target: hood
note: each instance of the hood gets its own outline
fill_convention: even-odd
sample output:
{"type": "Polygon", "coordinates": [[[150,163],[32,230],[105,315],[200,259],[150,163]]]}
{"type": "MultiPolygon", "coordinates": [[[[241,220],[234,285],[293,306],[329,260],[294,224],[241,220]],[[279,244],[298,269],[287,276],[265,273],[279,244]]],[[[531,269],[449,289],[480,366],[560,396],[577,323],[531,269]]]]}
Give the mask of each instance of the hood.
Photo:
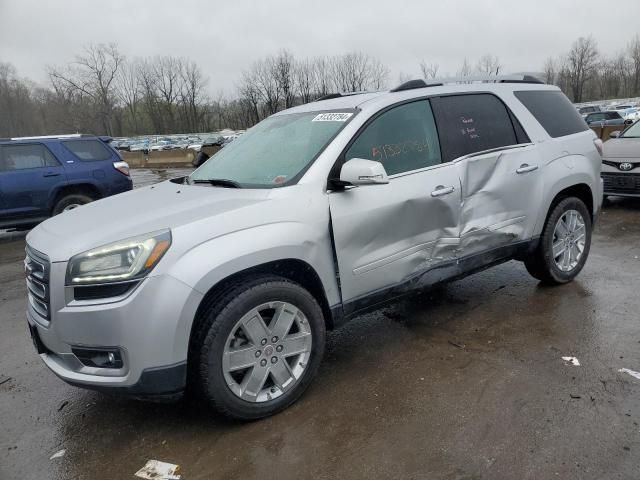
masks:
{"type": "Polygon", "coordinates": [[[51,218],[40,224],[27,235],[27,243],[32,247],[48,255],[52,262],[66,261],[73,255],[119,240],[168,228],[172,229],[203,219],[225,214],[268,200],[270,190],[266,189],[245,189],[223,188],[200,185],[196,186],[184,185],[168,181],[103,199],[66,212],[51,218]]]}
{"type": "Polygon", "coordinates": [[[618,138],[614,139],[611,139],[604,143],[603,148],[603,158],[606,159],[617,159],[615,158],[624,159],[640,159],[640,139],[636,138],[618,138]]]}

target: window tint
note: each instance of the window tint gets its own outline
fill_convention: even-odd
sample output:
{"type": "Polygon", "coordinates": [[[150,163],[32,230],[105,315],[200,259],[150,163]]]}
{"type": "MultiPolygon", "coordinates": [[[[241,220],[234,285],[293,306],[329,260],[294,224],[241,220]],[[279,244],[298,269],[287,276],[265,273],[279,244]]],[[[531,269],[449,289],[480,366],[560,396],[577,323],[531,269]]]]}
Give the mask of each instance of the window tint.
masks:
{"type": "Polygon", "coordinates": [[[72,141],[64,141],[63,144],[81,160],[86,161],[92,161],[107,160],[111,158],[113,154],[100,140],[74,140],[72,141]]]}
{"type": "Polygon", "coordinates": [[[599,113],[595,114],[587,115],[588,121],[593,122],[597,121],[601,121],[605,120],[605,118],[606,114],[602,113],[599,113]]]}
{"type": "Polygon", "coordinates": [[[447,161],[469,154],[500,147],[519,144],[509,111],[497,97],[489,94],[470,94],[444,97],[440,97],[432,100],[437,121],[442,149],[443,159],[447,161]]]}
{"type": "Polygon", "coordinates": [[[429,102],[424,100],[401,105],[383,113],[372,121],[358,137],[345,154],[345,161],[354,158],[360,158],[380,161],[389,175],[410,171],[438,164],[441,162],[440,148],[433,115],[429,102]]]}
{"type": "Polygon", "coordinates": [[[0,147],[0,171],[10,171],[40,168],[60,165],[47,148],[40,144],[27,144],[25,145],[5,145],[0,147]]]}
{"type": "Polygon", "coordinates": [[[588,126],[564,94],[559,91],[519,91],[514,94],[531,113],[551,137],[555,138],[573,134],[587,130],[588,126]]]}

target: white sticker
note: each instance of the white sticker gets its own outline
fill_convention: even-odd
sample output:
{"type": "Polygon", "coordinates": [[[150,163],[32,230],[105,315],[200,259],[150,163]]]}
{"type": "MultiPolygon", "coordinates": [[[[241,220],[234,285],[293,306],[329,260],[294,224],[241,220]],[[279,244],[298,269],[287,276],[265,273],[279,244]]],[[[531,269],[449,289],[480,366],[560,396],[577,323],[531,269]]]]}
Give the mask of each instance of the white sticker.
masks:
{"type": "Polygon", "coordinates": [[[329,121],[344,122],[351,117],[354,113],[322,113],[314,117],[312,121],[314,122],[319,121],[329,121]]]}

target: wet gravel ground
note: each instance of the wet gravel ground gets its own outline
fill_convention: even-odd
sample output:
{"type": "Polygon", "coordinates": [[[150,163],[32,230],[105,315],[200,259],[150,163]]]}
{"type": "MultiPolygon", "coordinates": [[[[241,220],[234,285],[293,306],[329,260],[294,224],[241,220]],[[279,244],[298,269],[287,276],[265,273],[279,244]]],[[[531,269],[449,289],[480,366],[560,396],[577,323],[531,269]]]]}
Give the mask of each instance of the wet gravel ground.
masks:
{"type": "Polygon", "coordinates": [[[640,381],[618,369],[640,370],[640,201],[616,200],[605,208],[596,231],[590,258],[579,279],[566,286],[549,288],[538,285],[520,264],[514,261],[360,317],[329,336],[326,356],[317,379],[297,404],[274,418],[247,424],[231,423],[189,403],[173,405],[151,404],[115,398],[65,385],[46,369],[33,350],[24,319],[25,291],[22,269],[24,234],[3,234],[0,239],[0,479],[128,479],[151,458],[181,465],[183,479],[411,478],[416,479],[640,479],[640,381]],[[561,356],[576,356],[581,366],[565,365],[561,356]],[[64,448],[65,456],[51,460],[50,456],[64,448]]]}

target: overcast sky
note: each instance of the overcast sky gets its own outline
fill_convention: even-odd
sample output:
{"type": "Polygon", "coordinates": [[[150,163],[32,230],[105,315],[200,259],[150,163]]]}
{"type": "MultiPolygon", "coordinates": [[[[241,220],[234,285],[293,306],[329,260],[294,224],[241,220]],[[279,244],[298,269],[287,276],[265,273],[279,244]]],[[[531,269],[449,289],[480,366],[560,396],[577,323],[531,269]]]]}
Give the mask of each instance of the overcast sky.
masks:
{"type": "Polygon", "coordinates": [[[231,94],[241,71],[253,61],[286,47],[297,57],[338,54],[350,51],[361,51],[377,57],[391,69],[390,84],[395,83],[401,72],[417,78],[421,59],[440,64],[441,72],[454,74],[466,57],[473,64],[484,53],[498,55],[507,72],[540,71],[546,57],[566,51],[577,37],[593,34],[602,52],[613,53],[622,50],[633,36],[640,31],[640,0],[610,3],[599,0],[540,0],[523,2],[514,0],[422,0],[410,1],[394,0],[342,1],[267,0],[252,2],[237,0],[220,1],[159,0],[147,1],[123,0],[0,0],[0,61],[12,62],[20,74],[42,83],[46,83],[45,65],[68,63],[88,43],[115,42],[127,57],[163,55],[185,56],[196,61],[209,78],[209,91],[213,94],[222,91],[231,94]]]}

